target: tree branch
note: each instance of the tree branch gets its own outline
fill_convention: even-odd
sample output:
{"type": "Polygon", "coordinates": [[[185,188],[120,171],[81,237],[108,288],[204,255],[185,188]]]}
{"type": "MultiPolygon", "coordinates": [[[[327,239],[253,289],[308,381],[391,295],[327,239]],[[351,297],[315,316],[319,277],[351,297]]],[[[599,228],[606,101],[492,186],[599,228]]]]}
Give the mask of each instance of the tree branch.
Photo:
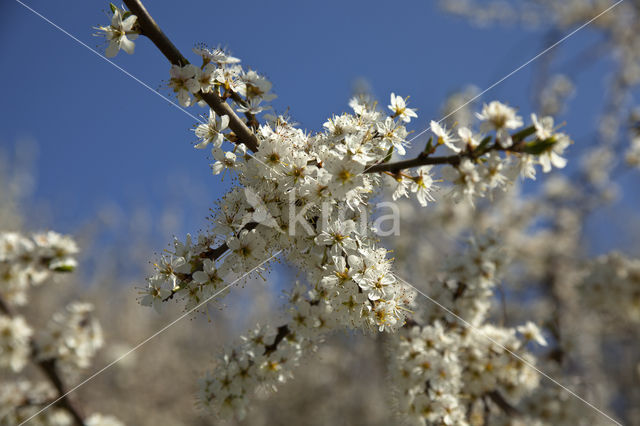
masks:
{"type": "MultiPolygon", "coordinates": [[[[56,359],[54,358],[43,360],[38,360],[35,342],[32,339],[31,344],[32,348],[31,361],[37,365],[57,391],[58,395],[56,405],[65,410],[72,416],[75,426],[85,426],[84,418],[80,409],[72,400],[68,398],[67,389],[56,366],[56,359]]],[[[15,314],[9,305],[0,297],[0,312],[12,318],[15,317],[15,314]]]]}
{"type": "MultiPolygon", "coordinates": [[[[221,257],[228,249],[227,243],[222,243],[222,244],[214,248],[208,250],[200,254],[200,257],[204,259],[210,259],[214,261],[221,257]]],[[[241,231],[245,230],[250,231],[256,228],[260,224],[256,222],[250,222],[243,227],[241,231]]],[[[184,273],[186,274],[177,274],[178,278],[183,281],[192,280],[191,274],[184,273]]],[[[163,299],[162,302],[165,302],[174,298],[174,297],[180,289],[172,290],[170,295],[163,299]]]]}
{"type": "Polygon", "coordinates": [[[85,422],[80,409],[66,394],[67,390],[56,366],[56,359],[49,359],[47,360],[36,361],[37,365],[57,390],[59,400],[54,404],[61,408],[65,409],[72,417],[76,426],[84,426],[85,422]]]}
{"type": "Polygon", "coordinates": [[[365,173],[389,172],[396,173],[400,171],[400,170],[428,165],[445,164],[458,165],[463,158],[468,155],[461,154],[441,157],[431,157],[424,153],[422,153],[413,159],[405,160],[392,163],[387,163],[377,164],[366,169],[365,173]]]}
{"type": "Polygon", "coordinates": [[[506,414],[510,416],[516,417],[521,415],[520,411],[512,405],[503,397],[501,393],[496,390],[487,393],[487,396],[506,414]]]}
{"type": "MultiPolygon", "coordinates": [[[[491,137],[487,136],[478,146],[473,149],[468,148],[464,151],[454,155],[435,157],[430,156],[435,150],[435,148],[430,149],[430,145],[414,159],[404,160],[391,163],[382,163],[376,164],[365,169],[364,173],[371,173],[384,172],[397,173],[404,169],[412,168],[427,165],[449,164],[456,167],[464,158],[476,159],[492,151],[523,152],[529,152],[524,139],[536,132],[534,125],[526,127],[512,135],[513,145],[507,148],[503,148],[496,140],[493,144],[489,144],[491,137]]],[[[533,142],[547,142],[537,140],[533,142]]]]}
{"type": "MultiPolygon", "coordinates": [[[[162,31],[139,0],[123,0],[131,13],[137,16],[137,23],[143,35],[150,39],[167,59],[174,65],[183,66],[190,63],[162,31]]],[[[237,143],[242,143],[246,145],[248,149],[254,152],[258,150],[258,139],[248,126],[244,123],[231,107],[220,97],[216,91],[205,93],[200,91],[195,95],[207,103],[211,109],[215,111],[217,115],[227,115],[229,118],[229,128],[234,132],[238,139],[237,143]]]]}
{"type": "Polygon", "coordinates": [[[265,350],[264,355],[267,355],[275,351],[282,340],[290,334],[290,330],[287,324],[277,327],[277,333],[272,344],[265,346],[265,350]]]}

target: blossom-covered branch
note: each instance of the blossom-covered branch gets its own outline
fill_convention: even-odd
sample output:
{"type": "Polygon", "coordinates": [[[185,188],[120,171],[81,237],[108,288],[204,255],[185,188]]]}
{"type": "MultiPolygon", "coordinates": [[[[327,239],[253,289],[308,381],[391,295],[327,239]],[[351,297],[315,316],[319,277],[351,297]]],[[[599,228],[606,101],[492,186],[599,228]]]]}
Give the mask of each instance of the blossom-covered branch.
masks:
{"type": "Polygon", "coordinates": [[[194,238],[174,240],[173,247],[155,263],[156,268],[140,298],[142,304],[157,307],[169,299],[182,300],[187,311],[214,298],[219,302],[233,277],[249,275],[279,252],[307,278],[291,289],[286,310],[290,318],[281,327],[256,326],[233,348],[220,355],[217,365],[200,381],[200,402],[217,414],[246,415],[255,388],[274,389],[293,375],[293,368],[331,332],[343,329],[390,333],[391,366],[402,412],[415,423],[465,424],[472,410],[464,401],[487,408],[491,397],[503,414],[514,415],[511,406],[536,389],[539,381],[529,367],[536,361],[525,346],[533,341],[540,345],[548,344],[535,324],[529,322],[517,327],[495,326],[487,321],[500,268],[505,263],[498,238],[478,236],[470,241],[469,253],[449,268],[441,268],[443,277],[429,283],[440,303],[459,317],[422,308],[415,304],[416,290],[396,276],[390,251],[381,245],[373,224],[373,197],[391,183],[393,201],[413,194],[421,206],[436,202],[436,173],[440,173],[452,200],[470,202],[506,189],[520,176],[534,179],[537,165],[546,173],[567,163],[562,154],[571,142],[568,136],[557,131],[552,118],[533,115],[527,127],[516,109],[497,101],[489,102],[476,115],[478,122],[457,128],[457,137],[446,126],[431,121],[432,138],[418,158],[391,162],[394,155],[404,156],[410,144],[406,124],[418,116],[415,109],[408,107],[408,99],[392,93],[387,110],[382,110],[374,99],[361,95],[350,100],[351,113],[336,114],[324,122],[321,132],[311,133],[296,126],[287,116],[271,117],[261,125],[248,119],[255,133],[236,116],[256,140],[250,146],[236,130],[233,117],[206,99],[212,95],[230,109],[252,114],[262,111],[261,101],[272,99],[271,84],[263,77],[236,64],[240,61],[220,49],[195,48],[194,53],[203,59],[200,67],[189,64],[158,28],[138,0],[126,0],[132,14],[139,19],[140,32],[151,38],[172,63],[170,86],[184,107],[206,100],[210,108],[208,122],[195,127],[199,150],[212,145],[213,174],[231,174],[237,184],[218,201],[211,217],[212,227],[194,238]],[[482,331],[480,335],[472,334],[457,321],[461,317],[482,331]],[[489,342],[481,334],[493,336],[489,342]],[[441,171],[431,165],[444,165],[441,171]]]}
{"type": "MultiPolygon", "coordinates": [[[[137,0],[124,0],[124,2],[132,13],[138,18],[137,22],[142,35],[148,37],[172,64],[181,67],[189,65],[189,61],[185,58],[159,27],[143,5],[141,1],[137,0]]],[[[240,118],[226,102],[220,97],[216,91],[211,91],[205,92],[199,91],[195,94],[207,103],[219,116],[229,116],[229,126],[237,136],[239,143],[243,143],[248,148],[253,151],[257,151],[258,143],[257,138],[250,128],[240,118]]]]}

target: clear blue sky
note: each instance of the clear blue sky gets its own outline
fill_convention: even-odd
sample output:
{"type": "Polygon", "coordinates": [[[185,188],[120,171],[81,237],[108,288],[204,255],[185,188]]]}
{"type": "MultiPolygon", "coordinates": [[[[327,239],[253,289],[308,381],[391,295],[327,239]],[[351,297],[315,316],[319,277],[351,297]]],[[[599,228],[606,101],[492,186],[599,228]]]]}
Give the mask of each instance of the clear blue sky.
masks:
{"type": "MultiPolygon", "coordinates": [[[[329,115],[347,110],[347,102],[355,79],[366,78],[376,96],[386,104],[390,92],[411,96],[411,106],[418,108],[419,118],[412,129],[420,131],[430,119],[438,119],[438,108],[448,93],[471,83],[483,89],[542,51],[541,32],[513,28],[477,29],[438,10],[435,1],[258,1],[226,2],[195,0],[174,1],[146,1],[146,6],[162,28],[187,57],[196,42],[227,46],[247,66],[265,74],[274,84],[276,112],[289,112],[305,129],[318,130],[329,115]]],[[[175,193],[198,194],[175,230],[178,236],[202,226],[211,201],[223,194],[226,186],[210,174],[206,153],[191,148],[193,120],[13,0],[3,0],[0,12],[0,41],[3,93],[0,102],[0,147],[9,148],[22,138],[34,139],[39,145],[35,198],[51,205],[51,227],[72,233],[77,223],[90,220],[106,202],[120,205],[125,213],[138,202],[160,209],[178,198],[175,193]]],[[[30,6],[82,41],[102,52],[101,39],[92,36],[92,26],[108,23],[107,1],[79,0],[60,2],[23,0],[30,6]]],[[[607,63],[595,65],[578,77],[579,94],[567,119],[567,131],[578,137],[589,133],[602,96],[607,63]]],[[[169,64],[149,41],[139,37],[133,57],[121,52],[113,61],[169,97],[161,82],[168,78],[169,64]]],[[[529,83],[533,67],[528,67],[484,96],[481,100],[500,99],[518,107],[526,117],[531,112],[529,83]]],[[[594,40],[594,33],[587,29],[564,43],[557,52],[561,54],[576,52],[594,40]]],[[[196,114],[206,112],[196,107],[190,110],[196,114]]]]}

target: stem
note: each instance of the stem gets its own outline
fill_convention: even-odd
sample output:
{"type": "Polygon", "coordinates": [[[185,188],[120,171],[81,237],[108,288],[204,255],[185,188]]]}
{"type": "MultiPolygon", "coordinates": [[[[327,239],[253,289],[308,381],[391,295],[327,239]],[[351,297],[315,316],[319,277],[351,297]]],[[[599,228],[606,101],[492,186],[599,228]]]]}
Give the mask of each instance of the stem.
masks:
{"type": "MultiPolygon", "coordinates": [[[[228,247],[225,242],[217,247],[206,251],[200,254],[200,257],[204,259],[210,259],[214,261],[221,257],[224,253],[228,251],[228,247]]],[[[241,231],[245,230],[250,231],[256,228],[260,224],[256,222],[251,222],[243,227],[241,231]]],[[[174,298],[175,295],[180,289],[173,290],[172,288],[171,294],[162,300],[163,303],[174,298]]],[[[183,281],[191,280],[191,274],[177,274],[178,277],[183,281]]]]}
{"type": "MultiPolygon", "coordinates": [[[[141,1],[137,0],[123,0],[130,11],[137,16],[137,23],[141,30],[141,34],[150,39],[167,59],[174,65],[183,66],[190,63],[162,31],[143,5],[141,1]]],[[[221,99],[216,90],[206,93],[200,91],[195,95],[207,103],[211,109],[221,116],[226,114],[229,118],[229,127],[235,134],[238,138],[237,142],[245,144],[253,153],[258,150],[258,139],[251,130],[225,101],[221,99]]]]}
{"type": "Polygon", "coordinates": [[[524,143],[523,139],[532,134],[532,126],[512,135],[514,143],[511,147],[505,148],[502,147],[496,142],[484,149],[481,145],[470,151],[466,151],[453,155],[437,157],[431,157],[429,153],[421,152],[416,158],[390,163],[382,163],[376,164],[365,169],[364,173],[390,172],[395,174],[404,169],[412,168],[427,165],[434,165],[449,164],[456,167],[464,158],[476,159],[492,151],[522,152],[524,147],[524,143]]]}
{"type": "Polygon", "coordinates": [[[64,409],[72,416],[74,423],[78,426],[84,426],[85,422],[80,410],[74,402],[66,395],[67,391],[66,387],[62,379],[56,366],[56,359],[47,359],[49,360],[36,361],[37,365],[57,390],[60,399],[54,404],[64,409]]]}
{"type": "Polygon", "coordinates": [[[508,402],[499,391],[495,390],[488,393],[487,392],[487,396],[506,414],[510,416],[517,417],[521,415],[520,411],[515,407],[508,402]]]}
{"type": "Polygon", "coordinates": [[[265,346],[265,350],[264,354],[266,355],[271,353],[276,350],[278,345],[284,338],[290,334],[290,330],[287,324],[278,327],[276,336],[273,343],[265,346]]]}
{"type": "Polygon", "coordinates": [[[461,155],[455,155],[440,157],[430,157],[421,153],[417,158],[390,163],[377,164],[366,169],[364,173],[389,172],[396,173],[404,169],[419,167],[425,165],[450,164],[455,165],[459,164],[463,156],[461,155]]]}
{"type": "MultiPolygon", "coordinates": [[[[80,409],[72,400],[68,398],[67,389],[56,366],[56,359],[54,358],[43,360],[38,360],[35,343],[32,339],[31,343],[32,349],[31,362],[37,365],[57,391],[58,395],[56,405],[65,410],[72,416],[75,426],[84,426],[85,422],[80,409]]],[[[12,318],[15,317],[15,314],[9,305],[0,297],[0,312],[12,318]]]]}

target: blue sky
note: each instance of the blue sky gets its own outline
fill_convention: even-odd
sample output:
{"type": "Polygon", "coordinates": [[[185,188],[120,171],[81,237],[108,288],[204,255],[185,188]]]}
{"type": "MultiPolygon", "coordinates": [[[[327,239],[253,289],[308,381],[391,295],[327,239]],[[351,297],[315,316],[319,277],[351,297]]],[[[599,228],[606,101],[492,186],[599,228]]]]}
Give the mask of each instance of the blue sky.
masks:
{"type": "MultiPolygon", "coordinates": [[[[13,0],[5,0],[0,15],[0,43],[4,91],[0,101],[0,147],[9,151],[19,140],[30,139],[38,144],[34,198],[50,206],[50,227],[72,233],[79,223],[90,221],[107,206],[118,206],[126,221],[135,206],[144,205],[159,210],[178,202],[184,213],[171,231],[180,236],[202,227],[212,201],[224,193],[227,184],[210,175],[206,153],[192,148],[194,120],[13,0]]],[[[436,1],[328,1],[318,2],[270,1],[216,2],[189,0],[178,2],[146,1],[146,6],[162,28],[188,58],[195,43],[227,46],[245,65],[268,76],[278,97],[273,103],[277,113],[286,111],[305,128],[317,131],[328,116],[345,111],[354,82],[363,77],[385,106],[391,92],[411,96],[410,105],[418,108],[419,118],[411,129],[421,131],[431,119],[438,119],[439,106],[448,94],[470,83],[484,89],[543,50],[541,30],[531,31],[519,27],[479,29],[437,10],[436,1]]],[[[103,53],[102,39],[92,36],[92,27],[108,23],[108,2],[91,0],[58,2],[28,0],[24,2],[85,43],[103,53]]],[[[578,75],[578,94],[567,117],[567,131],[577,137],[593,132],[609,64],[600,61],[578,75]]],[[[166,96],[172,96],[162,83],[168,78],[169,64],[148,40],[139,38],[134,56],[120,52],[113,61],[166,96]]],[[[520,108],[522,115],[529,116],[532,64],[485,95],[480,101],[499,99],[520,108]]],[[[587,28],[561,45],[555,53],[570,56],[598,38],[587,28]]],[[[192,114],[204,114],[205,110],[194,107],[192,114]]]]}

